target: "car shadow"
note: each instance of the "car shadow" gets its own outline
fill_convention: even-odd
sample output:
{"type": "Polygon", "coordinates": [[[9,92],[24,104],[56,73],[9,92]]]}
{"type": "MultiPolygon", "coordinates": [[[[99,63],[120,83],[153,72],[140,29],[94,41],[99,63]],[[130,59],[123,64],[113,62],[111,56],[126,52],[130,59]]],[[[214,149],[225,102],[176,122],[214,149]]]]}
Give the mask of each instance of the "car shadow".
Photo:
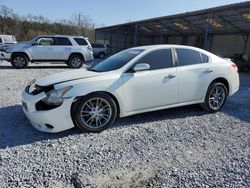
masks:
{"type": "MultiPolygon", "coordinates": [[[[22,69],[72,69],[66,65],[30,65],[25,68],[22,69]]],[[[0,69],[12,69],[16,70],[18,69],[14,69],[11,65],[7,66],[9,65],[0,65],[0,69]]]]}
{"type": "Polygon", "coordinates": [[[248,123],[250,123],[250,88],[241,88],[236,94],[228,98],[228,99],[225,105],[222,110],[222,112],[230,116],[236,117],[237,118],[248,123]]]}
{"type": "MultiPolygon", "coordinates": [[[[87,137],[91,133],[82,133],[79,129],[75,128],[59,133],[54,134],[44,133],[38,131],[33,128],[24,114],[22,110],[22,105],[16,105],[12,106],[0,108],[0,120],[1,118],[0,127],[0,149],[4,149],[4,148],[30,144],[36,142],[61,138],[69,136],[76,134],[86,134],[87,137]]],[[[207,114],[196,106],[190,106],[188,107],[184,107],[165,110],[154,112],[137,115],[125,118],[119,119],[117,123],[114,124],[114,128],[122,127],[131,125],[157,121],[165,119],[171,119],[183,117],[184,118],[188,116],[195,115],[195,116],[207,114]]]]}
{"type": "Polygon", "coordinates": [[[22,145],[30,144],[39,141],[45,140],[56,139],[75,134],[79,134],[81,133],[78,129],[74,128],[68,131],[67,131],[60,133],[55,134],[43,133],[36,130],[32,127],[27,119],[23,113],[21,105],[14,105],[16,106],[12,106],[1,108],[0,109],[0,120],[1,118],[0,125],[0,149],[22,145]]]}
{"type": "MultiPolygon", "coordinates": [[[[12,147],[29,144],[45,140],[51,140],[61,138],[78,134],[86,134],[86,136],[90,136],[94,133],[82,133],[79,129],[75,128],[59,133],[53,134],[43,133],[36,130],[32,127],[22,111],[21,105],[17,105],[1,108],[0,109],[0,120],[1,118],[0,127],[0,150],[8,147],[12,147]]],[[[204,111],[197,105],[188,106],[175,108],[164,110],[141,114],[119,119],[113,126],[114,129],[118,128],[118,129],[144,123],[146,122],[150,123],[159,121],[164,120],[190,117],[194,116],[194,117],[206,115],[208,113],[204,111]]],[[[249,123],[250,119],[249,113],[244,116],[239,112],[238,114],[238,108],[234,109],[238,104],[233,101],[235,100],[229,100],[221,112],[240,119],[245,121],[249,123]]]]}
{"type": "MultiPolygon", "coordinates": [[[[12,106],[0,108],[0,120],[1,118],[0,127],[0,149],[8,148],[23,145],[25,145],[45,140],[51,140],[65,137],[70,136],[77,134],[86,134],[87,137],[91,133],[82,133],[79,129],[75,128],[59,133],[52,134],[39,132],[32,127],[28,120],[25,116],[22,110],[22,105],[16,105],[12,106]]],[[[129,126],[143,123],[148,122],[152,122],[161,120],[166,119],[171,119],[185,117],[193,115],[197,116],[207,114],[196,106],[190,106],[188,107],[184,107],[165,110],[148,113],[136,115],[129,117],[120,119],[114,124],[114,128],[121,128],[125,126],[129,126]]]]}

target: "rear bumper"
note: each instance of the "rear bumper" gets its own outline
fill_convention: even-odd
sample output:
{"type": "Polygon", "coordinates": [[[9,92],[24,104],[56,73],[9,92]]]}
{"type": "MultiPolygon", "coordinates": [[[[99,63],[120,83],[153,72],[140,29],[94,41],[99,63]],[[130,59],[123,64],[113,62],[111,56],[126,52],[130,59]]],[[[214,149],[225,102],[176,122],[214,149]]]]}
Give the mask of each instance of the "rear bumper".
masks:
{"type": "Polygon", "coordinates": [[[232,72],[231,75],[231,81],[230,86],[231,86],[229,90],[230,90],[229,92],[229,96],[233,95],[234,94],[239,90],[240,86],[239,74],[235,72],[232,72]]]}
{"type": "Polygon", "coordinates": [[[93,52],[89,51],[89,52],[85,54],[84,59],[85,57],[85,63],[88,62],[90,62],[94,59],[93,52]]]}
{"type": "Polygon", "coordinates": [[[36,108],[36,103],[40,101],[42,99],[46,97],[46,95],[44,92],[37,95],[32,95],[27,92],[28,91],[23,91],[22,94],[22,101],[23,111],[26,116],[29,120],[32,126],[39,131],[44,132],[51,133],[55,133],[67,130],[74,127],[73,120],[72,122],[70,110],[71,110],[71,105],[73,101],[73,98],[67,99],[65,99],[62,105],[54,109],[50,110],[37,111],[36,108]]]}

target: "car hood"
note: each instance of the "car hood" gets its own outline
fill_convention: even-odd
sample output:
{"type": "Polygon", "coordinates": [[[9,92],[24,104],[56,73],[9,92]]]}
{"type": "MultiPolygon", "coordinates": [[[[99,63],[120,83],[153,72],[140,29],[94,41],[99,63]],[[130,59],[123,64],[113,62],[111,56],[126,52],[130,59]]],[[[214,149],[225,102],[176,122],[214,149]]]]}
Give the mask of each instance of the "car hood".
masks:
{"type": "Polygon", "coordinates": [[[26,48],[30,46],[32,44],[28,43],[5,43],[7,44],[3,44],[0,48],[1,51],[12,52],[14,52],[23,48],[26,48]]]}
{"type": "Polygon", "coordinates": [[[70,81],[87,78],[100,76],[104,74],[105,73],[101,73],[90,71],[85,70],[87,69],[78,69],[80,70],[69,71],[53,74],[37,81],[35,84],[39,86],[48,86],[65,82],[70,81]]]}

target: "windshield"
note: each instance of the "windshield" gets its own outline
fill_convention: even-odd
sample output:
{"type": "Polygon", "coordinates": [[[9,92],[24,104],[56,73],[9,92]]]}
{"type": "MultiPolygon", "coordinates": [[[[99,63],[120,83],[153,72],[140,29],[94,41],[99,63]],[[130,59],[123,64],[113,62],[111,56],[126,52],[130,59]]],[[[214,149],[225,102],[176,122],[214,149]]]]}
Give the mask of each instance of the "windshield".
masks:
{"type": "Polygon", "coordinates": [[[26,42],[29,43],[34,44],[32,43],[36,42],[37,39],[41,37],[39,36],[38,36],[34,38],[29,41],[26,42]]]}
{"type": "Polygon", "coordinates": [[[141,53],[141,52],[145,50],[142,49],[130,49],[123,51],[116,54],[101,62],[100,63],[89,68],[88,70],[98,72],[105,72],[109,71],[116,70],[122,67],[126,64],[131,60],[141,53]]]}

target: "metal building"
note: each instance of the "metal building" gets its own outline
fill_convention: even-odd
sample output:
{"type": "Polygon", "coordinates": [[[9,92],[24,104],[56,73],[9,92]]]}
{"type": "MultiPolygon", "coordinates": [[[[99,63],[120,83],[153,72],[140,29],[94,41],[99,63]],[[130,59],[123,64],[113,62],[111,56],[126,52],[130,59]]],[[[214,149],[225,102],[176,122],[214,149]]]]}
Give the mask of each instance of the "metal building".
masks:
{"type": "Polygon", "coordinates": [[[174,15],[161,17],[139,21],[122,24],[106,27],[96,29],[95,32],[96,42],[109,44],[109,52],[112,54],[127,48],[144,45],[159,44],[181,44],[195,46],[206,49],[224,57],[230,57],[236,54],[246,54],[250,55],[250,45],[249,41],[250,23],[250,1],[212,8],[197,11],[174,15]]]}

